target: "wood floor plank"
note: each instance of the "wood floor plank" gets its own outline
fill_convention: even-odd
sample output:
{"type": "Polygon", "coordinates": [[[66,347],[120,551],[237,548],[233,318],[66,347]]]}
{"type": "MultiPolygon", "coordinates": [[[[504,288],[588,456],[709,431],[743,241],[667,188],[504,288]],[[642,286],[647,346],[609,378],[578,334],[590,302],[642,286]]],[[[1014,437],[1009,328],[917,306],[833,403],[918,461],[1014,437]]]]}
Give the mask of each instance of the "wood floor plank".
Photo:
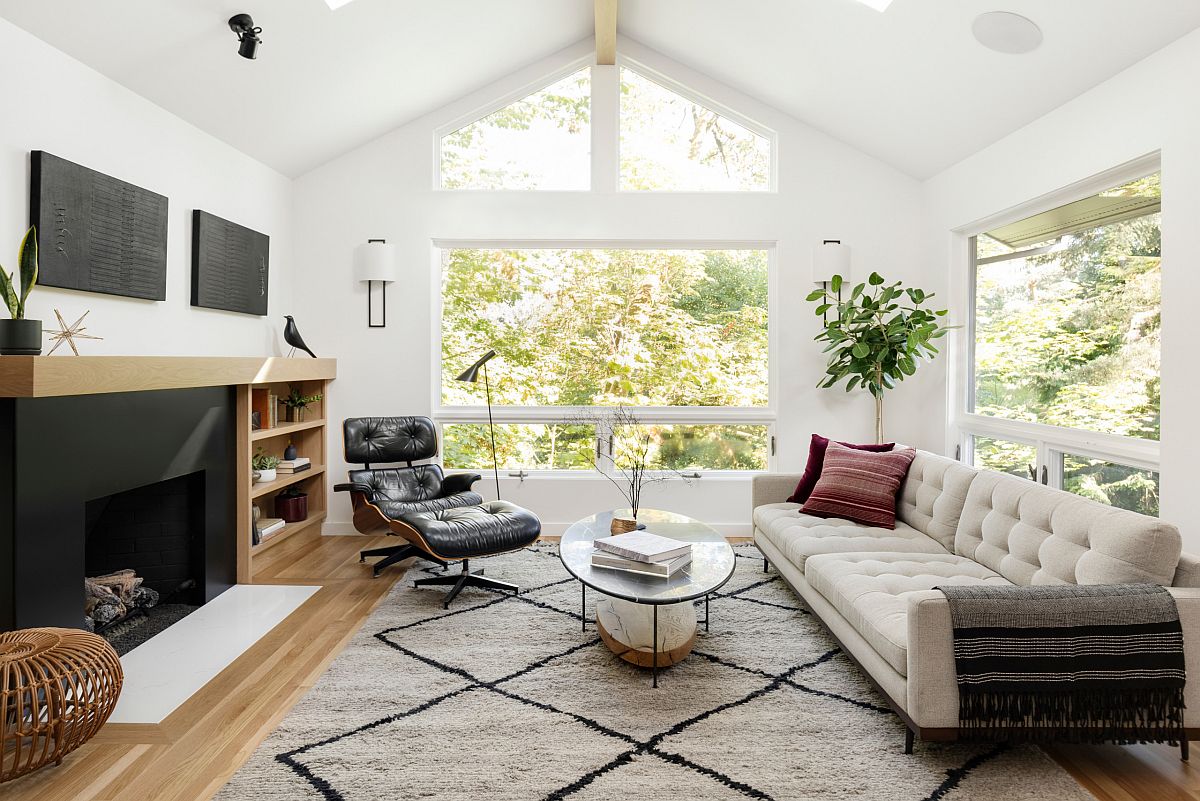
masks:
{"type": "MultiPolygon", "coordinates": [[[[62,763],[0,787],[1,801],[206,801],[230,778],[317,680],[405,571],[400,565],[374,580],[369,565],[359,564],[359,550],[402,544],[397,537],[330,536],[289,540],[254,558],[256,583],[320,585],[321,590],[159,725],[112,724],[62,763]]],[[[1179,761],[1177,748],[1141,744],[1137,746],[1053,746],[1045,750],[1101,801],[1200,801],[1200,767],[1179,761]]]]}

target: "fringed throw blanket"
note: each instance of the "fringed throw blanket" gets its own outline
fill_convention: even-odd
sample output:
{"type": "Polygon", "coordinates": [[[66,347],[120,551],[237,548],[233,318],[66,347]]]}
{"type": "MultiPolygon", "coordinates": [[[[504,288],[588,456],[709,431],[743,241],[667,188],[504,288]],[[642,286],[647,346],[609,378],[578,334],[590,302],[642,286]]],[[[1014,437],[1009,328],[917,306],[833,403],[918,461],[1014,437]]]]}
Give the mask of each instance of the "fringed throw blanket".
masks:
{"type": "Polygon", "coordinates": [[[1175,601],[1165,588],[1149,584],[1132,585],[1007,587],[993,586],[939,586],[948,599],[952,618],[962,737],[974,739],[1091,742],[1177,741],[1182,736],[1185,671],[1182,632],[1175,601]]]}

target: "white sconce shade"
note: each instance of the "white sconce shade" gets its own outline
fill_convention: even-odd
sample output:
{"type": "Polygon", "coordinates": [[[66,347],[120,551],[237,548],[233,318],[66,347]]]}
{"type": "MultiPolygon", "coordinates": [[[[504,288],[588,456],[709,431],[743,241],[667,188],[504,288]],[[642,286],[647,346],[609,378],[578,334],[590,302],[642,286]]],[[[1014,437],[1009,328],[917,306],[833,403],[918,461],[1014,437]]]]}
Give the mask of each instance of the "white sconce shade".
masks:
{"type": "Polygon", "coordinates": [[[356,247],[354,261],[354,277],[356,281],[363,282],[377,281],[386,282],[396,282],[399,278],[399,264],[397,247],[382,240],[372,240],[356,247]]]}
{"type": "Polygon", "coordinates": [[[840,275],[846,283],[851,283],[851,248],[838,240],[824,240],[822,244],[815,246],[813,252],[813,266],[812,279],[815,284],[824,284],[829,282],[834,275],[840,275]]]}

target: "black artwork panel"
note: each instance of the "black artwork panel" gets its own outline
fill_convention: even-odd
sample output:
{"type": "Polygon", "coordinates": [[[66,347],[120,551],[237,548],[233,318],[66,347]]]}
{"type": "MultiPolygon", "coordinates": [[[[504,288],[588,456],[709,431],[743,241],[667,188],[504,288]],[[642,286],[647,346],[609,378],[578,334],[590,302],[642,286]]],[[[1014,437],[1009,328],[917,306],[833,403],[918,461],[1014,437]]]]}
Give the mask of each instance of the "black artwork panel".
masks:
{"type": "Polygon", "coordinates": [[[197,209],[193,216],[193,242],[192,305],[257,315],[266,315],[268,298],[269,236],[197,209]]]}
{"type": "Polygon", "coordinates": [[[31,152],[30,220],[38,229],[39,263],[39,284],[49,286],[161,301],[166,299],[166,271],[168,198],[40,150],[31,152]]]}

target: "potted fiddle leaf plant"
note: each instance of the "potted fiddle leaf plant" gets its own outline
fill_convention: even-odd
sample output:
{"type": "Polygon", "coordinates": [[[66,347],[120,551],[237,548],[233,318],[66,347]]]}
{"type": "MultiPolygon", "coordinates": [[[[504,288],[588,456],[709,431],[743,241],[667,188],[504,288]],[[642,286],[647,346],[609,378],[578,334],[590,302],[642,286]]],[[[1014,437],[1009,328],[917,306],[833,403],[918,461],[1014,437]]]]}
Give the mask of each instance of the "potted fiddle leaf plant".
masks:
{"type": "Polygon", "coordinates": [[[815,340],[828,343],[823,351],[829,354],[826,374],[817,382],[819,388],[830,388],[844,380],[846,392],[859,388],[867,390],[875,400],[876,441],[883,443],[883,401],[885,393],[907,377],[914,375],[921,361],[931,360],[940,352],[933,342],[945,336],[952,327],[942,324],[948,310],[927,308],[933,294],[920,289],[904,287],[900,282],[887,283],[880,274],[872,272],[867,282],[856,285],[846,300],[840,298],[844,278],[836,274],[826,287],[813,291],[805,300],[816,303],[815,314],[826,319],[815,340]],[[833,310],[835,317],[826,317],[833,310]]]}
{"type": "Polygon", "coordinates": [[[0,355],[37,355],[41,353],[42,333],[42,321],[25,319],[26,302],[38,279],[38,256],[36,228],[31,226],[26,233],[20,245],[17,271],[12,276],[0,266],[0,295],[12,319],[0,320],[0,355]]]}

